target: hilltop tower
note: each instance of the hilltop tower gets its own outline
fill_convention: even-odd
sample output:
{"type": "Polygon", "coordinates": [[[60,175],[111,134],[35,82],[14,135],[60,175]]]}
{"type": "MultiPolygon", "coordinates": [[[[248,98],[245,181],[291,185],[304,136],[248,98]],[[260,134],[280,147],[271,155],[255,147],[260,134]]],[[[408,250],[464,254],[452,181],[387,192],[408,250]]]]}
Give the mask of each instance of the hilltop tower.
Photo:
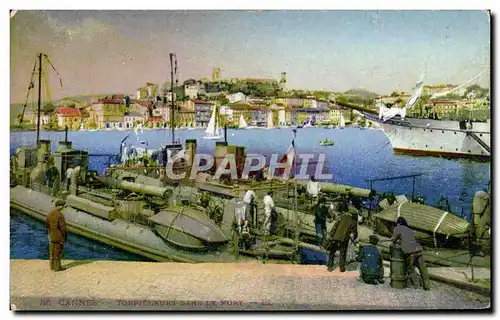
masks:
{"type": "Polygon", "coordinates": [[[213,68],[212,77],[212,82],[215,82],[220,80],[220,70],[221,72],[220,68],[216,67],[218,68],[213,68]]]}

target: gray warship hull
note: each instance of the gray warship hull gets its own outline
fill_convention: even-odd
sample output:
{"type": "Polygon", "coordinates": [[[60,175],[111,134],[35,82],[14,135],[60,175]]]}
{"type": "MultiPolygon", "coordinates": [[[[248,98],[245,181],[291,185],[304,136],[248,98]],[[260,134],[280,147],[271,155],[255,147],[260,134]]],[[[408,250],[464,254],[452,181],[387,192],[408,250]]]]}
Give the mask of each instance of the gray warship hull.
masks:
{"type": "MultiPolygon", "coordinates": [[[[487,161],[490,160],[490,124],[487,122],[472,122],[472,128],[465,129],[461,129],[459,121],[455,121],[409,118],[404,120],[394,119],[383,121],[373,114],[365,113],[366,118],[378,124],[390,142],[395,153],[423,156],[434,156],[450,158],[468,158],[487,161]]],[[[471,124],[465,123],[468,127],[471,124]]]]}
{"type": "MultiPolygon", "coordinates": [[[[204,262],[235,262],[250,259],[243,256],[236,257],[228,250],[227,245],[216,251],[200,252],[194,252],[182,250],[169,245],[149,227],[118,219],[111,221],[104,220],[72,207],[67,206],[62,210],[70,232],[83,237],[119,248],[126,251],[157,261],[169,261],[195,263],[204,262]]],[[[53,197],[21,186],[16,186],[10,190],[10,203],[11,207],[42,222],[53,208],[53,197]]]]}

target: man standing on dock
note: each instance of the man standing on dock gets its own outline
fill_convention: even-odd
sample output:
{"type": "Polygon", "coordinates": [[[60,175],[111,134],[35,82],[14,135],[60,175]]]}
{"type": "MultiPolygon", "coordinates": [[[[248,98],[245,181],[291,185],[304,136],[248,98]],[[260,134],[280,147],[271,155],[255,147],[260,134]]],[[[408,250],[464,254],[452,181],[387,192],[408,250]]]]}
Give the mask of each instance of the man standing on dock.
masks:
{"type": "Polygon", "coordinates": [[[71,180],[72,174],[73,176],[74,170],[73,165],[70,165],[68,169],[66,170],[65,175],[65,186],[66,191],[70,191],[71,180]]]}
{"type": "Polygon", "coordinates": [[[391,239],[393,243],[400,241],[402,250],[405,256],[407,271],[407,275],[409,280],[416,266],[419,270],[423,281],[423,286],[424,290],[430,290],[430,281],[423,255],[423,249],[416,239],[413,230],[410,229],[405,218],[399,217],[396,222],[396,226],[391,239]]]}
{"type": "Polygon", "coordinates": [[[353,240],[356,240],[358,236],[357,227],[358,217],[356,213],[349,213],[348,206],[344,201],[341,206],[340,211],[345,212],[336,222],[330,232],[330,235],[327,243],[325,247],[330,252],[327,267],[329,272],[334,270],[334,259],[336,251],[340,250],[340,260],[339,262],[340,272],[345,272],[346,264],[346,258],[350,234],[353,233],[353,240]]]}
{"type": "Polygon", "coordinates": [[[265,195],[263,199],[265,214],[265,220],[264,222],[265,234],[269,235],[270,233],[271,225],[272,211],[274,208],[274,202],[272,198],[272,191],[269,191],[266,196],[265,195]]]}
{"type": "Polygon", "coordinates": [[[310,181],[308,182],[306,190],[310,197],[312,197],[313,203],[314,206],[317,202],[320,190],[320,186],[318,181],[316,180],[314,176],[312,176],[310,181]]]}
{"type": "Polygon", "coordinates": [[[243,202],[245,203],[248,210],[251,221],[253,227],[256,227],[256,217],[255,219],[256,209],[255,203],[256,197],[255,193],[252,189],[248,189],[250,190],[247,190],[243,198],[243,202]]]}
{"type": "Polygon", "coordinates": [[[64,270],[61,266],[61,259],[64,243],[67,237],[67,228],[64,216],[61,211],[65,204],[64,200],[56,200],[55,204],[55,208],[47,215],[46,220],[46,229],[48,230],[49,242],[50,240],[49,249],[49,254],[50,264],[51,270],[56,271],[60,271],[64,270]]]}
{"type": "Polygon", "coordinates": [[[320,197],[317,204],[314,208],[315,219],[314,220],[315,226],[318,242],[318,246],[322,247],[324,243],[323,243],[326,236],[326,221],[329,216],[329,209],[326,205],[326,200],[324,197],[320,197]]]}

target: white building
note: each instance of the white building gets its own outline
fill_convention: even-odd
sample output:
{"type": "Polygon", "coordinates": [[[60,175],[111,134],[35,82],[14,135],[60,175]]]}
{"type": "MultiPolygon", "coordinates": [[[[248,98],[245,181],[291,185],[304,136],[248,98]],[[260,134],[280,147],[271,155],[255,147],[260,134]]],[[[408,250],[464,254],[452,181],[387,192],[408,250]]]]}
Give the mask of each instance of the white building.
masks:
{"type": "Polygon", "coordinates": [[[136,123],[143,123],[144,121],[143,115],[141,113],[137,112],[129,112],[128,114],[124,115],[124,128],[132,128],[134,127],[136,123]]]}
{"type": "Polygon", "coordinates": [[[168,119],[168,115],[167,115],[169,110],[169,106],[164,105],[164,106],[157,107],[156,109],[153,109],[152,113],[153,117],[161,117],[164,119],[168,119]]]}
{"type": "MultiPolygon", "coordinates": [[[[38,121],[37,112],[38,111],[26,111],[23,120],[24,122],[28,121],[31,123],[36,125],[38,121]]],[[[40,121],[41,125],[48,125],[50,122],[50,118],[51,118],[50,114],[46,113],[42,111],[40,115],[40,121]]]]}
{"type": "Polygon", "coordinates": [[[221,106],[219,109],[219,114],[226,116],[226,119],[230,121],[234,120],[233,119],[233,111],[230,107],[226,106],[221,106]]]}
{"type": "Polygon", "coordinates": [[[190,98],[191,99],[195,99],[201,94],[205,94],[205,90],[204,86],[197,83],[193,84],[187,85],[185,85],[184,90],[184,94],[190,98]]]}
{"type": "Polygon", "coordinates": [[[170,102],[172,101],[172,93],[173,95],[174,100],[176,100],[176,94],[171,92],[168,92],[166,96],[167,97],[167,101],[170,102]]]}
{"type": "Polygon", "coordinates": [[[230,103],[245,102],[246,102],[246,97],[243,93],[239,92],[237,93],[235,93],[227,95],[226,97],[229,101],[230,103]]]}

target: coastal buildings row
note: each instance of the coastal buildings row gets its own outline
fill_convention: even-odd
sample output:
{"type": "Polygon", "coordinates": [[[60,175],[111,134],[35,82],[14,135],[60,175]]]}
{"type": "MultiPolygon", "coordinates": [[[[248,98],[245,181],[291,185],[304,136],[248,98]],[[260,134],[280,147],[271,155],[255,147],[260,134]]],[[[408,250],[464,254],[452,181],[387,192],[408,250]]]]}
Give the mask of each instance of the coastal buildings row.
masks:
{"type": "MultiPolygon", "coordinates": [[[[57,126],[61,128],[68,127],[75,130],[82,127],[88,129],[130,129],[140,124],[147,127],[162,127],[170,125],[171,103],[154,103],[142,100],[130,100],[115,98],[104,98],[96,101],[84,109],[65,107],[57,108],[54,115],[44,114],[40,117],[42,125],[48,125],[54,116],[57,120],[57,126]]],[[[274,125],[295,124],[301,124],[308,122],[319,124],[339,124],[342,112],[345,119],[350,119],[351,111],[334,104],[323,105],[312,107],[292,107],[274,103],[269,105],[245,102],[238,102],[216,107],[220,122],[229,126],[237,126],[241,115],[248,124],[256,126],[267,126],[271,114],[274,125]]],[[[192,99],[184,102],[177,102],[175,112],[175,122],[177,126],[182,126],[203,128],[208,125],[214,108],[217,104],[215,102],[192,99]]],[[[26,120],[36,124],[36,113],[29,113],[26,120]]]]}
{"type": "MultiPolygon", "coordinates": [[[[49,125],[58,127],[108,129],[129,129],[139,124],[149,127],[162,127],[170,125],[170,110],[172,98],[176,107],[176,117],[175,122],[177,126],[198,127],[206,127],[210,120],[214,106],[218,106],[218,117],[222,123],[232,126],[237,125],[241,115],[248,124],[255,126],[265,126],[271,118],[274,125],[289,124],[302,124],[308,122],[320,124],[339,124],[342,113],[344,119],[348,121],[352,119],[352,112],[335,104],[335,97],[328,96],[328,101],[315,98],[312,94],[301,94],[304,98],[276,96],[262,97],[250,96],[240,92],[233,93],[209,92],[205,88],[208,79],[198,81],[191,79],[184,82],[182,98],[178,99],[177,93],[168,92],[164,87],[161,91],[156,84],[148,82],[145,86],[138,89],[135,96],[115,95],[97,100],[84,108],[66,107],[59,107],[52,113],[42,113],[41,118],[42,125],[49,125]]],[[[464,99],[460,100],[440,98],[431,100],[406,114],[410,116],[418,115],[428,116],[432,114],[440,118],[448,118],[466,112],[481,110],[489,110],[489,100],[481,99],[464,99]]],[[[379,101],[389,105],[406,102],[410,97],[410,93],[402,92],[394,92],[389,95],[376,97],[374,101],[379,101]]],[[[452,85],[439,85],[435,86],[424,86],[424,94],[432,94],[456,88],[452,85]]],[[[277,83],[272,79],[231,79],[231,81],[242,81],[246,83],[277,83]]],[[[36,124],[36,112],[26,112],[25,121],[36,124]]],[[[220,78],[220,69],[216,68],[213,73],[215,79],[220,78]]],[[[286,76],[284,72],[279,83],[286,83],[286,76]]]]}
{"type": "MultiPolygon", "coordinates": [[[[335,104],[312,100],[300,99],[274,99],[270,105],[261,100],[243,99],[240,94],[240,100],[232,99],[228,101],[236,101],[221,105],[216,101],[206,101],[195,99],[176,103],[176,125],[180,126],[204,128],[208,125],[214,106],[218,106],[217,111],[220,122],[229,126],[237,126],[241,115],[249,125],[258,126],[266,126],[269,120],[269,112],[274,125],[311,123],[316,124],[339,124],[342,113],[347,122],[352,119],[352,112],[335,104]]],[[[65,107],[56,108],[54,114],[41,114],[41,125],[47,125],[51,122],[55,122],[60,129],[66,126],[72,129],[84,128],[107,129],[130,129],[140,124],[146,127],[164,127],[170,125],[171,103],[167,103],[144,100],[113,98],[104,98],[96,101],[84,109],[65,107]]],[[[419,109],[409,111],[410,116],[417,112],[425,116],[435,115],[439,118],[452,118],[465,113],[472,115],[485,110],[489,113],[489,101],[474,100],[433,99],[419,109]]],[[[26,121],[36,124],[36,113],[28,112],[25,117],[26,121]]]]}

